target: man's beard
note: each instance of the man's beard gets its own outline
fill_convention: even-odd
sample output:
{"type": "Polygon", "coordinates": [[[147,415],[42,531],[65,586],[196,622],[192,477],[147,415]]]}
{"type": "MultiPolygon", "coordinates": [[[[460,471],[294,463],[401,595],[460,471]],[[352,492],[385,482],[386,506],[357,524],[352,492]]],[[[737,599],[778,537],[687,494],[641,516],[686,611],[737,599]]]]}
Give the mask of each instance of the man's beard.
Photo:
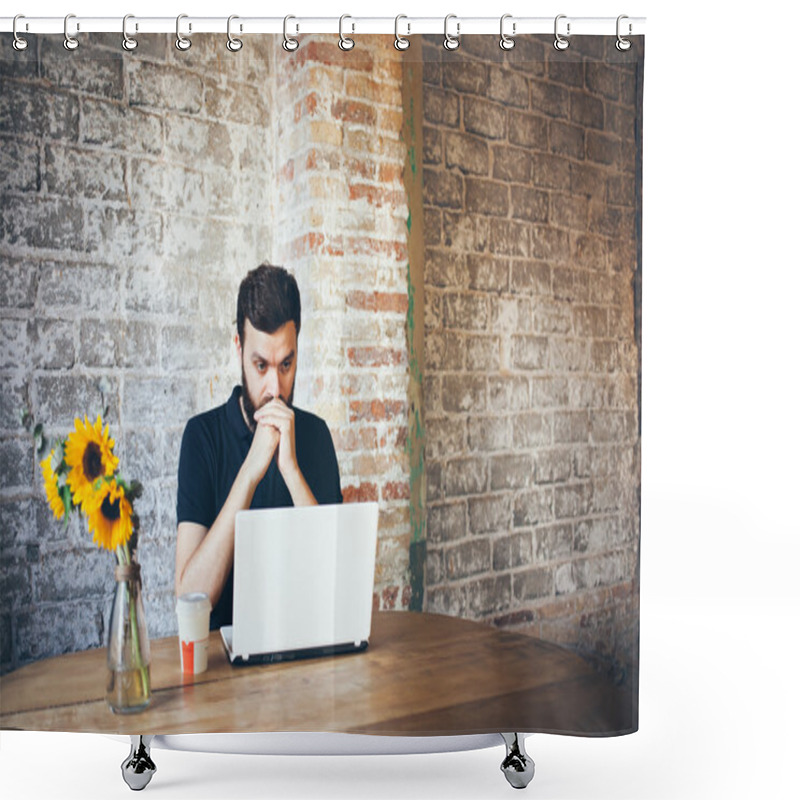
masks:
{"type": "MultiPolygon", "coordinates": [[[[249,388],[243,366],[242,367],[241,377],[242,389],[241,397],[242,401],[242,407],[249,426],[251,430],[255,430],[256,422],[254,415],[257,409],[253,401],[249,388]]],[[[294,383],[293,381],[291,392],[288,398],[280,397],[290,409],[293,405],[294,383]]],[[[268,403],[275,398],[268,396],[264,401],[259,408],[268,403]]]]}

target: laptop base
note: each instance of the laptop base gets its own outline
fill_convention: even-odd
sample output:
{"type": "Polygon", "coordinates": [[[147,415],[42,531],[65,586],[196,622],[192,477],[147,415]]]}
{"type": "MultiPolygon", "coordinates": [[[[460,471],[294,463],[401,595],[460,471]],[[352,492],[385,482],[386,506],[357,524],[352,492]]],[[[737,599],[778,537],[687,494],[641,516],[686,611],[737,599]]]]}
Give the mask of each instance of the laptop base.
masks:
{"type": "Polygon", "coordinates": [[[247,658],[233,653],[232,646],[232,626],[224,626],[219,630],[230,663],[234,666],[244,666],[269,664],[352,653],[363,652],[368,648],[368,641],[363,641],[359,643],[352,642],[326,646],[306,648],[269,653],[252,654],[247,658]]]}

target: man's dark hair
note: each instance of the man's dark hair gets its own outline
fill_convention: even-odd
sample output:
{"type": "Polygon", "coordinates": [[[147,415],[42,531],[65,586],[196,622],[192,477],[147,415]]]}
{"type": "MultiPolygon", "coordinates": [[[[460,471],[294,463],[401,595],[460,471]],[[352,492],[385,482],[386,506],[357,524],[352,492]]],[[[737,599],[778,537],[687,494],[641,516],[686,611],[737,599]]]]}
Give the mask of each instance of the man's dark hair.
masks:
{"type": "Polygon", "coordinates": [[[289,321],[294,321],[298,335],[300,331],[301,313],[300,294],[295,278],[283,267],[263,264],[249,272],[240,284],[237,302],[237,331],[241,342],[244,338],[244,322],[246,318],[258,330],[271,335],[289,321]]]}

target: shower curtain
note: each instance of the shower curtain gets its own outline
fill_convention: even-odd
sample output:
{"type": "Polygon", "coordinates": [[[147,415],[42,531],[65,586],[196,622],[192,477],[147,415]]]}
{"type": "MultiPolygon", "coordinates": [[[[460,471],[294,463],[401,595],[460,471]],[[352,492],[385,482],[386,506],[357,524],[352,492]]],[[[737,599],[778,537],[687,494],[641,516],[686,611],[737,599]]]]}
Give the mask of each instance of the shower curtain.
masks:
{"type": "MultiPolygon", "coordinates": [[[[518,37],[512,50],[501,50],[496,36],[463,36],[457,49],[444,49],[441,36],[412,37],[409,50],[396,50],[393,36],[357,36],[352,50],[342,51],[335,35],[305,35],[292,53],[277,35],[248,36],[239,52],[227,49],[224,35],[196,34],[183,52],[168,35],[140,35],[135,50],[123,51],[118,34],[82,34],[79,48],[68,52],[59,36],[31,35],[23,52],[0,40],[0,303],[2,314],[0,493],[0,684],[40,660],[106,646],[114,587],[112,556],[94,546],[83,519],[74,514],[67,525],[53,518],[39,468],[41,444],[68,434],[76,417],[104,415],[125,472],[144,486],[136,502],[146,621],[150,640],[175,636],[176,486],[181,437],[189,418],[224,403],[242,373],[233,344],[236,292],[245,273],[262,263],[284,265],[297,279],[304,312],[293,403],[323,418],[333,436],[344,502],[375,501],[380,511],[372,611],[467,620],[502,635],[513,653],[529,641],[554,658],[576,658],[592,681],[578,708],[559,715],[576,697],[576,682],[550,684],[501,729],[606,735],[632,732],[638,728],[638,680],[641,380],[641,198],[643,38],[622,52],[612,37],[573,37],[564,51],[545,36],[518,37]]],[[[486,730],[486,706],[462,707],[449,733],[486,730]]],[[[1,692],[1,727],[18,727],[13,698],[1,692]]],[[[485,673],[487,683],[504,684],[506,661],[498,656],[485,673]]],[[[351,729],[340,708],[325,730],[351,729]]],[[[430,730],[421,715],[415,733],[442,733],[441,717],[430,730]]],[[[137,734],[133,715],[118,730],[137,734]]],[[[423,668],[412,682],[425,687],[423,668]]]]}

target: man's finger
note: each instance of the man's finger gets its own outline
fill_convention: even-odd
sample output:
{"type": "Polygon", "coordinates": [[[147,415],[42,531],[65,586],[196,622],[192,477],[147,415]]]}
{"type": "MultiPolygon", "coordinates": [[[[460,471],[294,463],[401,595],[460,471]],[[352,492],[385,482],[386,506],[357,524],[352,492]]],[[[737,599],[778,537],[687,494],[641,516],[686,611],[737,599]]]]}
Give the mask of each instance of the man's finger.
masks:
{"type": "Polygon", "coordinates": [[[280,430],[286,427],[290,424],[290,420],[286,418],[270,414],[265,414],[257,418],[258,423],[264,425],[270,425],[280,430]]]}

